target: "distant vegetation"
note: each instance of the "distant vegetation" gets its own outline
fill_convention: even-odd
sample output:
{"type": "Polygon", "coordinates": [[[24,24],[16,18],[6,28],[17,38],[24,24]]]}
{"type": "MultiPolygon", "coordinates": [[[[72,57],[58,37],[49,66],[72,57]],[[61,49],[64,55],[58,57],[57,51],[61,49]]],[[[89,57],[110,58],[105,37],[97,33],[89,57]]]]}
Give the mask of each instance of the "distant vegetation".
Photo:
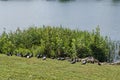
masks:
{"type": "Polygon", "coordinates": [[[95,31],[94,29],[92,32],[77,30],[72,30],[67,28],[59,27],[53,27],[49,26],[45,27],[46,26],[40,27],[34,27],[34,26],[24,30],[20,30],[19,28],[14,32],[7,33],[4,31],[0,37],[0,53],[5,54],[9,53],[10,52],[13,54],[20,53],[24,54],[29,53],[33,53],[34,56],[38,54],[39,53],[43,55],[45,55],[50,58],[51,57],[55,57],[53,58],[60,57],[69,57],[73,58],[77,57],[82,58],[89,56],[93,56],[94,57],[100,61],[102,61],[100,62],[106,61],[111,58],[110,57],[109,52],[110,52],[110,48],[109,48],[111,44],[110,43],[107,37],[104,37],[100,35],[100,29],[98,26],[95,31]]]}

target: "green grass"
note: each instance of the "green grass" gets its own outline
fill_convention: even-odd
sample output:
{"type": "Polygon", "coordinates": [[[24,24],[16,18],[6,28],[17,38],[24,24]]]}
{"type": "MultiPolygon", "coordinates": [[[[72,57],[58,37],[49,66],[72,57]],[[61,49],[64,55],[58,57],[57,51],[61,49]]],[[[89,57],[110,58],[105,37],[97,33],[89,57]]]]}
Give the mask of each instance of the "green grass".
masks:
{"type": "Polygon", "coordinates": [[[60,61],[56,60],[48,59],[44,61],[42,59],[38,59],[34,57],[35,58],[30,58],[30,59],[18,57],[14,56],[10,57],[1,54],[0,57],[0,80],[120,80],[120,66],[112,65],[102,65],[100,66],[96,64],[91,64],[81,65],[81,63],[80,62],[75,64],[71,64],[67,61],[60,61]]]}

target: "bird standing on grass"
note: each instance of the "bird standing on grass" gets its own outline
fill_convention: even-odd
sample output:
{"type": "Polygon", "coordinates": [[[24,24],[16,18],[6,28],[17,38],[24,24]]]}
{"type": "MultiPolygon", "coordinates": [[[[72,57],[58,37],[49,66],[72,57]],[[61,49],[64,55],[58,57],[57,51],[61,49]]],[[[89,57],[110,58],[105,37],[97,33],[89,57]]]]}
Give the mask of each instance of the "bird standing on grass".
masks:
{"type": "Polygon", "coordinates": [[[101,64],[99,61],[98,63],[99,67],[101,64]]]}
{"type": "Polygon", "coordinates": [[[46,56],[42,56],[44,57],[41,59],[46,60],[46,56]]]}

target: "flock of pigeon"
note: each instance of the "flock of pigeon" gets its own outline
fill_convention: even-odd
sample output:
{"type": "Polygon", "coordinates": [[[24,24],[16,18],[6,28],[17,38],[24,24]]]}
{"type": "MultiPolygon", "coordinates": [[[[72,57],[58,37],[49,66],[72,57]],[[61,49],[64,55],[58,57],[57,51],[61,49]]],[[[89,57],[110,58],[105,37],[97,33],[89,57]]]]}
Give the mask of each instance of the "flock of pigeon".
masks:
{"type": "MultiPolygon", "coordinates": [[[[79,58],[72,58],[72,59],[69,57],[58,57],[57,60],[62,60],[60,61],[67,60],[72,64],[75,64],[77,62],[81,62],[83,66],[84,65],[88,63],[93,63],[91,64],[98,63],[96,64],[101,65],[101,63],[97,60],[95,59],[91,56],[81,59],[79,58]]],[[[18,54],[14,54],[19,57],[32,58],[33,56],[32,52],[31,54],[29,53],[26,53],[24,56],[22,53],[16,53],[18,54]]],[[[38,58],[43,58],[41,59],[46,60],[47,56],[46,58],[46,55],[43,55],[39,53],[35,56],[38,58]]],[[[7,53],[7,56],[11,56],[14,55],[10,52],[11,53],[7,53]]],[[[53,56],[51,59],[55,59],[53,56]]]]}

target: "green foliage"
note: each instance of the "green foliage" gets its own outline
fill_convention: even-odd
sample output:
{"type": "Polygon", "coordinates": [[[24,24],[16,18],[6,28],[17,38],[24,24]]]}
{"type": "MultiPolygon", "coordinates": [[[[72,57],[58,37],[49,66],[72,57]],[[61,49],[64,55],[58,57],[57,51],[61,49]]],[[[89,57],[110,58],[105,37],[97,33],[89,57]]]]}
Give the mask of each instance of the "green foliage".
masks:
{"type": "Polygon", "coordinates": [[[95,57],[96,58],[101,61],[106,61],[106,59],[108,56],[109,50],[110,48],[108,47],[110,43],[109,44],[108,39],[106,36],[105,38],[100,35],[100,29],[98,26],[95,31],[94,29],[92,32],[77,30],[72,30],[67,28],[59,27],[44,26],[42,27],[34,27],[34,26],[24,30],[20,30],[19,28],[14,32],[6,33],[4,32],[0,37],[0,53],[6,54],[8,52],[18,53],[19,52],[24,53],[31,52],[36,55],[37,54],[39,53],[47,55],[49,57],[67,56],[74,58],[77,57],[81,57],[81,58],[85,57],[90,56],[90,55],[95,57]],[[67,55],[64,55],[65,54],[67,55]]]}
{"type": "Polygon", "coordinates": [[[13,52],[14,48],[14,44],[12,44],[12,43],[9,39],[7,33],[4,32],[1,36],[0,39],[0,53],[4,53],[13,52]]]}

